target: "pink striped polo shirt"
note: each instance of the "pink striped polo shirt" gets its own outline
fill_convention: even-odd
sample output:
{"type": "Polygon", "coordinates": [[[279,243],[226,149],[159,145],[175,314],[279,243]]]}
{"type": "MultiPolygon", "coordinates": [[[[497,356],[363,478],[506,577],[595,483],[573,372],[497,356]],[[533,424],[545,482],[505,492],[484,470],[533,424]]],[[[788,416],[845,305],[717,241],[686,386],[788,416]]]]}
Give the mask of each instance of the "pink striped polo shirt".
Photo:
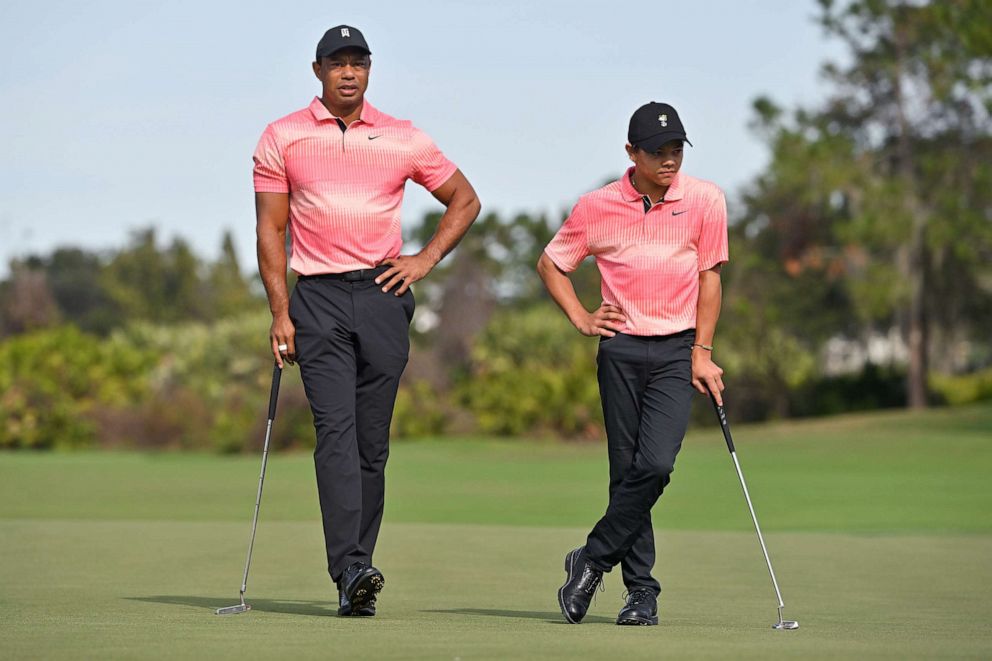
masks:
{"type": "Polygon", "coordinates": [[[301,276],[371,268],[400,253],[402,242],[400,213],[405,181],[411,179],[433,192],[453,175],[457,167],[444,156],[429,137],[406,120],[399,120],[377,110],[366,99],[359,118],[344,130],[317,96],[309,106],[267,125],[254,154],[254,186],[256,192],[289,193],[289,225],[292,241],[290,268],[301,276]]]}
{"type": "Polygon", "coordinates": [[[573,271],[588,255],[593,255],[601,275],[603,301],[621,308],[627,319],[623,333],[642,336],[671,334],[695,327],[699,272],[728,261],[727,209],[724,194],[715,184],[678,173],[662,200],[646,211],[643,197],[630,182],[631,168],[620,179],[581,197],[544,252],[563,272],[573,271]]]}

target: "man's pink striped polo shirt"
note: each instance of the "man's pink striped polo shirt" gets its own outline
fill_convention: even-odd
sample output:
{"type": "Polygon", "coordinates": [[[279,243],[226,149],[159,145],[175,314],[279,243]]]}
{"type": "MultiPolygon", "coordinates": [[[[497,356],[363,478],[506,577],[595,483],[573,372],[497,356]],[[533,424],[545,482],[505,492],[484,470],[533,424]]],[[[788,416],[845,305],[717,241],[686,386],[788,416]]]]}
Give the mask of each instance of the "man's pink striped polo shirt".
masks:
{"type": "Polygon", "coordinates": [[[405,181],[409,178],[433,192],[453,175],[457,167],[445,157],[429,137],[406,120],[399,120],[377,110],[366,99],[360,117],[344,130],[318,97],[308,107],[267,125],[254,154],[254,180],[255,192],[289,193],[289,225],[292,238],[291,269],[301,275],[342,272],[370,268],[400,253],[402,242],[400,214],[405,181]]]}
{"type": "Polygon", "coordinates": [[[563,272],[573,271],[588,255],[593,255],[601,275],[603,302],[620,307],[627,319],[623,333],[640,336],[673,334],[696,326],[699,272],[728,261],[727,213],[724,193],[714,184],[678,172],[662,201],[646,210],[643,198],[630,182],[631,168],[620,179],[581,197],[544,252],[563,272]]]}

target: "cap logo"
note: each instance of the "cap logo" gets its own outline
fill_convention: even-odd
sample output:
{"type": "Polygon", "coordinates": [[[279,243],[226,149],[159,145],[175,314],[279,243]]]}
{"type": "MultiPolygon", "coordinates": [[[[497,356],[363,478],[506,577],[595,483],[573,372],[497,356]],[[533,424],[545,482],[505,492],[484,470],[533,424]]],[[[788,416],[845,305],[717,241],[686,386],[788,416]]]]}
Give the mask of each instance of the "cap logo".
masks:
{"type": "Polygon", "coordinates": [[[663,114],[659,115],[658,119],[662,127],[667,127],[668,123],[668,118],[667,114],[663,114]]]}
{"type": "Polygon", "coordinates": [[[347,28],[343,28],[339,31],[341,32],[341,37],[345,38],[346,37],[350,37],[350,30],[347,28]]]}

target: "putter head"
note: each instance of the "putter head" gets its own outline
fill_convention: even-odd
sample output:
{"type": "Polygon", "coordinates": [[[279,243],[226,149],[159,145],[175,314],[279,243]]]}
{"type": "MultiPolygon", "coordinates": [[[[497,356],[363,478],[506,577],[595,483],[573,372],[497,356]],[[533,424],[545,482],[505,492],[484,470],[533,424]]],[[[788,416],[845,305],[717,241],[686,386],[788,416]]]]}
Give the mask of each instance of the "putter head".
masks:
{"type": "Polygon", "coordinates": [[[238,605],[220,608],[214,612],[218,615],[226,615],[243,613],[249,611],[251,608],[250,604],[242,603],[238,605]]]}
{"type": "Polygon", "coordinates": [[[797,621],[781,620],[772,626],[773,629],[782,630],[794,630],[799,629],[799,625],[797,621]]]}

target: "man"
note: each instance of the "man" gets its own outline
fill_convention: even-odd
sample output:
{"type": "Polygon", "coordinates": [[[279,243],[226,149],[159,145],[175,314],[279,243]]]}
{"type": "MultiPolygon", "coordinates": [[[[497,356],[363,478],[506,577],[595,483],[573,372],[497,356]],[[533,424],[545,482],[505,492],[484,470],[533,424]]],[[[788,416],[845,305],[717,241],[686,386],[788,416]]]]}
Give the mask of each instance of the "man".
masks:
{"type": "Polygon", "coordinates": [[[410,322],[415,308],[410,285],[424,277],[458,243],[481,209],[471,184],[422,131],[375,108],[363,98],[369,82],[371,52],[361,31],[345,24],[328,30],[318,44],[312,68],[323,89],[310,105],[267,126],[254,154],[258,262],[273,318],[269,337],[278,366],[298,362],[316,427],[315,465],[329,573],[339,590],[339,615],[374,615],[376,598],[385,581],[372,562],[384,505],[384,468],[387,460],[389,428],[399,381],[408,359],[410,322]],[[417,255],[401,255],[400,206],[407,178],[425,187],[447,208],[433,238],[417,255]],[[287,228],[293,237],[289,266],[299,277],[291,299],[287,297],[285,243],[287,228]]]}
{"type": "Polygon", "coordinates": [[[711,359],[713,338],[721,304],[720,267],[729,258],[725,198],[718,186],[680,173],[686,134],[676,110],[668,104],[648,103],[637,110],[630,120],[626,150],[634,165],[618,180],[581,198],[539,260],[538,270],[552,297],[583,336],[599,336],[598,378],[607,434],[610,467],[609,504],[605,514],[589,533],[586,544],[565,555],[566,582],[558,592],[559,605],[568,623],[580,623],[604,574],[620,563],[628,595],[616,624],[657,625],[657,599],[661,586],[650,574],[656,557],[650,510],[667,486],[688,422],[693,386],[702,393],[711,392],[721,403],[722,371],[711,359]],[[568,276],[587,255],[594,255],[602,280],[602,305],[591,313],[578,300],[568,276]]]}

